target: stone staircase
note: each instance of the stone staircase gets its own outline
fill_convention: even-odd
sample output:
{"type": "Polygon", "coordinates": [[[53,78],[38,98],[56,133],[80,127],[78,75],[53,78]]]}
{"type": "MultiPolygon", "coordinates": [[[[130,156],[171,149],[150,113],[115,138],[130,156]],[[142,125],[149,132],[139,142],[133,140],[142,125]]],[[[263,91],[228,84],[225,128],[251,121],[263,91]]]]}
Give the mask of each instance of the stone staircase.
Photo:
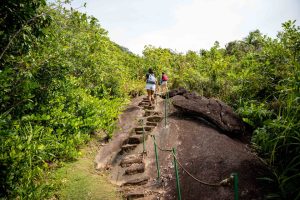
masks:
{"type": "Polygon", "coordinates": [[[145,200],[160,199],[158,192],[150,189],[149,184],[150,177],[147,174],[147,163],[146,165],[145,160],[147,153],[143,151],[143,142],[150,138],[149,136],[158,124],[163,118],[161,114],[155,110],[155,106],[149,106],[149,101],[147,98],[143,98],[143,100],[138,104],[144,111],[144,116],[138,119],[139,125],[132,130],[129,136],[123,143],[121,149],[119,153],[119,165],[121,168],[118,173],[120,177],[119,180],[122,180],[120,185],[125,199],[131,200],[132,199],[141,199],[145,200]]]}

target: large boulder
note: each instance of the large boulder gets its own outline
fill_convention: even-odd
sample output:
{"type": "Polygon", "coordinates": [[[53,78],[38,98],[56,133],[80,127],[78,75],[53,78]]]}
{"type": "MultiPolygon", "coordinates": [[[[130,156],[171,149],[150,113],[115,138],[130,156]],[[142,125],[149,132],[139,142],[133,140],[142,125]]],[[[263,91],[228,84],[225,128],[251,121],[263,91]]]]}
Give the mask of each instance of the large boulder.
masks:
{"type": "Polygon", "coordinates": [[[182,95],[186,93],[188,93],[188,91],[184,88],[177,88],[179,89],[174,89],[169,91],[169,98],[171,98],[177,95],[182,95]]]}
{"type": "Polygon", "coordinates": [[[237,137],[243,135],[246,129],[245,124],[239,116],[234,112],[232,108],[223,102],[217,99],[212,98],[208,98],[201,96],[196,95],[198,94],[188,92],[182,89],[169,92],[173,95],[176,94],[178,95],[172,97],[172,102],[175,108],[185,114],[192,116],[197,116],[202,118],[213,124],[223,131],[231,136],[235,136],[237,137]]]}

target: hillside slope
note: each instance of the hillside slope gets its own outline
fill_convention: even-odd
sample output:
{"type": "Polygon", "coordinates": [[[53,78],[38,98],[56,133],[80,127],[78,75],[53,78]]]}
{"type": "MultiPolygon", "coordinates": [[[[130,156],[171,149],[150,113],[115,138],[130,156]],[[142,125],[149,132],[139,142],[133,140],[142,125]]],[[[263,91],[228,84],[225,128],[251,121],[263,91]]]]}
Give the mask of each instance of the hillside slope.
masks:
{"type": "MultiPolygon", "coordinates": [[[[221,181],[229,177],[233,173],[237,173],[239,178],[239,196],[243,199],[262,199],[263,195],[257,179],[266,173],[266,168],[246,144],[237,139],[231,138],[209,125],[204,121],[185,115],[181,112],[170,105],[167,121],[167,126],[166,128],[163,120],[149,131],[144,130],[147,135],[155,135],[157,144],[162,149],[166,149],[177,148],[177,158],[181,165],[195,177],[208,183],[217,184],[221,181]]],[[[134,136],[134,131],[139,124],[140,119],[145,118],[145,114],[150,111],[141,109],[147,107],[142,97],[137,97],[124,113],[120,116],[120,128],[111,142],[101,149],[96,159],[97,165],[99,169],[109,169],[111,173],[111,181],[120,186],[121,190],[128,199],[134,199],[140,197],[147,199],[155,198],[166,199],[176,199],[176,186],[173,162],[173,157],[171,152],[158,150],[160,174],[160,180],[157,182],[157,167],[156,167],[153,138],[148,136],[145,142],[145,146],[147,153],[143,153],[143,146],[142,142],[138,143],[134,148],[124,151],[124,147],[129,138],[134,136]],[[130,168],[138,163],[143,163],[145,167],[141,171],[137,170],[130,176],[124,171],[128,170],[122,166],[126,159],[133,158],[132,155],[135,155],[136,163],[131,166],[125,166],[130,168]],[[136,155],[141,155],[142,160],[138,159],[136,155]]],[[[210,186],[197,182],[190,176],[179,165],[179,171],[181,194],[183,199],[234,199],[234,194],[233,184],[225,186],[210,186]]],[[[155,110],[151,112],[163,117],[164,109],[164,100],[159,98],[155,110]]]]}

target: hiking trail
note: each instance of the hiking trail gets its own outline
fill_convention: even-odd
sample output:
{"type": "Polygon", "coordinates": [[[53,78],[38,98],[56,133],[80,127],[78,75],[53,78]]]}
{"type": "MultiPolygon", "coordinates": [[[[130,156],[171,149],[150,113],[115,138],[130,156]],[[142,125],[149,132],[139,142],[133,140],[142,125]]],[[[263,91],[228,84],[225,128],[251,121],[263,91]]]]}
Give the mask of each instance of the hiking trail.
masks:
{"type": "MultiPolygon", "coordinates": [[[[261,188],[256,178],[267,172],[265,166],[250,149],[247,143],[243,142],[238,138],[233,138],[231,134],[220,129],[213,120],[195,117],[195,112],[179,109],[178,105],[183,102],[188,101],[188,106],[192,98],[194,104],[201,99],[178,93],[172,96],[173,104],[167,106],[167,121],[165,121],[165,100],[157,96],[157,103],[153,106],[149,106],[149,100],[144,96],[135,98],[119,118],[118,129],[110,142],[104,145],[100,150],[95,160],[97,169],[109,171],[111,182],[119,186],[125,199],[178,199],[174,169],[173,155],[171,149],[176,147],[181,191],[181,199],[234,199],[233,181],[223,185],[219,185],[222,180],[231,181],[231,173],[237,173],[239,177],[239,199],[262,199],[261,188]],[[158,148],[158,164],[155,158],[154,139],[158,148]],[[157,164],[161,172],[158,179],[157,164]],[[202,181],[209,184],[200,183],[202,181]]],[[[219,116],[231,115],[228,110],[224,115],[225,106],[221,107],[219,116]]],[[[233,127],[224,116],[222,120],[227,127],[233,127]]],[[[214,107],[206,106],[209,110],[216,111],[214,107]]],[[[235,134],[237,134],[237,126],[234,126],[235,134]]],[[[213,99],[209,104],[213,105],[213,99]]],[[[220,102],[215,104],[221,106],[220,102]]]]}

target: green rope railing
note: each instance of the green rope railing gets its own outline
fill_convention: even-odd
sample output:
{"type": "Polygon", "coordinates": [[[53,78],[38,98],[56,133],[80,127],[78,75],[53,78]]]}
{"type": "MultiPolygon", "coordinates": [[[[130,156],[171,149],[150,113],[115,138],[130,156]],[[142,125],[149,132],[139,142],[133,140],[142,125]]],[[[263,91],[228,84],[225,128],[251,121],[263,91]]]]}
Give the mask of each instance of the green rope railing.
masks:
{"type": "MultiPolygon", "coordinates": [[[[199,179],[192,175],[179,161],[176,155],[176,150],[175,148],[169,149],[165,149],[160,147],[156,142],[155,134],[150,136],[153,138],[155,155],[156,161],[157,175],[157,179],[159,180],[161,175],[160,172],[158,153],[158,150],[165,152],[172,152],[173,158],[173,162],[175,170],[176,184],[177,192],[178,196],[178,200],[181,200],[181,195],[180,184],[179,173],[177,163],[181,169],[192,178],[196,181],[202,184],[209,186],[217,187],[222,186],[228,186],[233,180],[234,184],[234,200],[238,200],[238,175],[237,173],[233,173],[228,177],[217,183],[209,183],[205,181],[199,179]]],[[[165,128],[167,127],[168,119],[168,114],[169,96],[169,92],[167,87],[167,91],[165,95],[164,108],[164,122],[165,128]]],[[[143,128],[143,153],[145,150],[145,136],[144,125],[143,128]]]]}
{"type": "Polygon", "coordinates": [[[154,135],[151,135],[154,140],[154,143],[157,148],[158,149],[162,151],[168,152],[172,152],[173,155],[179,166],[191,177],[198,182],[205,185],[212,186],[223,186],[228,184],[233,178],[233,176],[230,176],[230,177],[223,180],[218,183],[209,183],[201,180],[192,175],[179,161],[177,157],[173,152],[173,149],[165,149],[161,148],[158,144],[157,146],[156,140],[154,135]]]}
{"type": "Polygon", "coordinates": [[[150,136],[153,138],[154,142],[159,150],[161,151],[165,151],[172,152],[172,149],[164,149],[162,148],[158,145],[157,145],[155,136],[153,135],[150,136]]]}
{"type": "Polygon", "coordinates": [[[178,200],[181,200],[181,194],[180,185],[179,174],[177,164],[177,160],[175,154],[176,156],[176,152],[175,148],[172,148],[172,150],[174,161],[174,165],[176,180],[176,185],[178,197],[178,200]]]}

